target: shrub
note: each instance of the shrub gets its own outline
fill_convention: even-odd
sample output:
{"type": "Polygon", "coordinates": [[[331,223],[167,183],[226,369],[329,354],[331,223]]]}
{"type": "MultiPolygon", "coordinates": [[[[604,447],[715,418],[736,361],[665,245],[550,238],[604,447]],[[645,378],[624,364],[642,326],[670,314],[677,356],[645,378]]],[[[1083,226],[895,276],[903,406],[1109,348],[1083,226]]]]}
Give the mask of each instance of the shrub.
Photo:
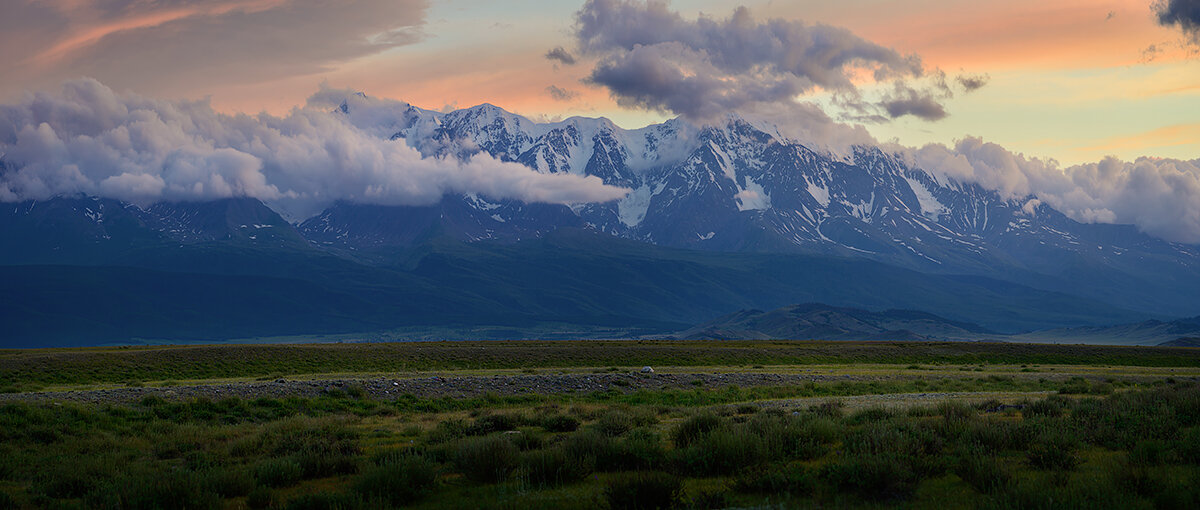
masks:
{"type": "Polygon", "coordinates": [[[286,510],[345,510],[357,508],[362,506],[361,501],[349,495],[323,492],[306,494],[291,499],[286,506],[286,510]]]}
{"type": "Polygon", "coordinates": [[[821,416],[832,418],[839,418],[843,416],[844,403],[839,400],[832,400],[809,408],[809,411],[821,416]]]}
{"type": "Polygon", "coordinates": [[[600,416],[595,425],[598,430],[606,435],[617,436],[624,434],[634,427],[634,421],[632,416],[627,411],[612,409],[600,416]]]}
{"type": "Polygon", "coordinates": [[[872,454],[896,454],[908,457],[927,456],[940,452],[944,445],[944,441],[930,430],[906,424],[871,424],[847,436],[843,444],[847,452],[861,455],[872,454]]]}
{"type": "Polygon", "coordinates": [[[132,476],[117,480],[111,481],[111,485],[99,488],[85,497],[84,503],[86,507],[94,508],[149,509],[171,508],[176,509],[214,509],[220,507],[220,498],[214,493],[205,489],[197,473],[179,470],[142,476],[132,476]]]}
{"type": "Polygon", "coordinates": [[[1060,417],[1063,413],[1063,406],[1057,402],[1047,399],[1030,402],[1023,410],[1023,415],[1027,417],[1060,417]]]}
{"type": "Polygon", "coordinates": [[[578,429],[580,423],[578,419],[571,416],[559,414],[549,416],[542,420],[541,425],[546,431],[559,433],[564,432],[572,432],[578,429]]]}
{"type": "Polygon", "coordinates": [[[801,465],[792,464],[782,468],[757,469],[745,472],[735,479],[733,486],[736,491],[746,493],[784,494],[804,496],[812,494],[817,486],[817,481],[814,472],[801,465]]]}
{"type": "Polygon", "coordinates": [[[382,463],[367,470],[358,480],[354,487],[355,491],[371,499],[382,499],[393,505],[407,505],[417,501],[434,489],[438,479],[437,467],[430,461],[418,455],[393,455],[385,458],[382,463]]]}
{"type": "Polygon", "coordinates": [[[839,430],[833,422],[825,418],[811,419],[801,419],[793,416],[759,415],[748,421],[746,425],[752,433],[760,436],[769,456],[773,459],[787,458],[810,459],[824,455],[828,450],[825,444],[834,442],[838,436],[839,430]]]}
{"type": "Polygon", "coordinates": [[[731,474],[741,469],[764,463],[769,460],[770,454],[762,438],[747,427],[726,426],[718,428],[699,438],[686,448],[677,449],[672,453],[677,468],[685,472],[712,475],[724,475],[731,474]]]}
{"type": "Polygon", "coordinates": [[[913,492],[920,481],[919,471],[903,459],[894,455],[861,455],[847,457],[825,466],[822,470],[822,478],[828,483],[841,490],[853,492],[866,499],[883,500],[905,499],[913,492]]]}
{"type": "Polygon", "coordinates": [[[759,407],[751,404],[742,404],[737,406],[736,411],[737,414],[745,415],[746,414],[754,414],[759,411],[759,407]]]}
{"type": "Polygon", "coordinates": [[[643,427],[635,429],[628,433],[618,445],[620,458],[618,461],[624,469],[651,469],[656,468],[662,464],[666,455],[661,436],[655,430],[643,427]]]}
{"type": "Polygon", "coordinates": [[[507,436],[519,450],[524,451],[534,450],[542,447],[545,443],[545,438],[541,433],[532,428],[525,428],[514,433],[510,432],[507,436]]]}
{"type": "Polygon", "coordinates": [[[358,471],[358,457],[336,452],[306,450],[294,456],[302,470],[303,478],[307,479],[318,478],[341,474],[352,474],[358,471]]]}
{"type": "Polygon", "coordinates": [[[270,487],[284,487],[296,484],[302,477],[303,469],[298,462],[291,458],[275,458],[261,461],[254,466],[254,478],[261,484],[270,487]]]}
{"type": "Polygon", "coordinates": [[[947,424],[966,422],[976,418],[976,410],[967,404],[952,402],[939,403],[936,408],[947,424]]]}
{"type": "Polygon", "coordinates": [[[1058,391],[1061,394],[1088,394],[1091,390],[1091,384],[1085,379],[1081,377],[1073,377],[1063,384],[1058,391]]]}
{"type": "Polygon", "coordinates": [[[476,482],[496,482],[505,479],[516,466],[519,453],[516,447],[504,436],[488,436],[468,439],[459,444],[454,456],[454,462],[457,468],[461,472],[469,479],[476,482]]]}
{"type": "Polygon", "coordinates": [[[593,430],[587,430],[568,437],[562,444],[564,452],[572,459],[590,469],[601,471],[614,471],[651,468],[661,464],[665,456],[660,437],[651,429],[639,428],[627,434],[625,438],[620,440],[593,430]]]}
{"type": "Polygon", "coordinates": [[[885,408],[879,407],[875,407],[859,411],[853,414],[847,419],[847,423],[854,424],[861,424],[888,420],[894,416],[894,412],[885,408]]]}
{"type": "Polygon", "coordinates": [[[87,457],[75,460],[64,457],[55,458],[50,464],[36,473],[32,490],[35,494],[39,494],[53,498],[79,498],[91,491],[102,480],[111,478],[112,474],[104,465],[109,459],[93,457],[87,457]]]}
{"type": "Polygon", "coordinates": [[[725,490],[704,489],[686,493],[679,505],[689,509],[700,510],[713,510],[730,508],[731,506],[728,494],[725,490]]]}
{"type": "Polygon", "coordinates": [[[1200,464],[1200,428],[1191,428],[1182,432],[1177,443],[1178,452],[1179,456],[1187,462],[1193,464],[1200,464]]]}
{"type": "Polygon", "coordinates": [[[260,437],[261,450],[277,456],[290,455],[301,468],[303,478],[314,478],[340,474],[354,473],[357,469],[358,433],[347,425],[344,420],[329,418],[316,419],[310,418],[292,418],[269,426],[260,437]]]}
{"type": "Polygon", "coordinates": [[[204,484],[207,490],[226,498],[246,496],[254,489],[254,478],[246,469],[213,469],[206,474],[204,484]]]}
{"type": "Polygon", "coordinates": [[[495,414],[483,416],[478,419],[465,430],[466,434],[477,436],[486,435],[494,433],[515,430],[520,424],[521,420],[514,416],[507,414],[495,414]]]}
{"type": "Polygon", "coordinates": [[[682,483],[679,478],[669,474],[660,472],[638,472],[618,476],[611,480],[603,492],[611,510],[645,510],[666,509],[672,507],[680,498],[682,487],[682,483]]]}
{"type": "Polygon", "coordinates": [[[609,459],[616,455],[616,441],[611,437],[594,430],[586,430],[568,436],[561,444],[564,452],[572,461],[580,464],[588,470],[594,469],[603,471],[611,467],[609,459]]]}
{"type": "Polygon", "coordinates": [[[673,442],[677,448],[685,448],[701,437],[709,433],[721,425],[721,419],[711,414],[699,414],[685,420],[676,427],[672,434],[672,438],[673,442]]]}
{"type": "Polygon", "coordinates": [[[458,418],[441,421],[431,430],[427,436],[429,442],[434,444],[447,442],[464,437],[467,433],[468,425],[461,419],[456,419],[458,418]]]}
{"type": "Polygon", "coordinates": [[[1006,488],[1012,482],[1013,476],[1010,470],[997,458],[979,450],[972,450],[959,457],[954,464],[953,471],[962,479],[981,493],[990,494],[998,492],[1006,488]]]}
{"type": "Polygon", "coordinates": [[[552,487],[581,480],[589,474],[591,468],[583,463],[574,462],[562,448],[549,448],[551,449],[529,451],[522,454],[520,461],[519,476],[532,485],[543,487],[552,487]]]}
{"type": "Polygon", "coordinates": [[[1147,466],[1168,463],[1174,463],[1180,460],[1177,451],[1164,441],[1151,439],[1139,441],[1129,452],[1128,457],[1129,462],[1135,465],[1147,466]]]}
{"type": "Polygon", "coordinates": [[[251,491],[247,496],[247,506],[253,509],[264,509],[269,508],[275,505],[275,500],[274,495],[270,489],[264,487],[260,487],[251,491]]]}
{"type": "Polygon", "coordinates": [[[1004,404],[1002,402],[996,399],[992,398],[979,403],[974,407],[980,411],[993,412],[1002,406],[1004,404]]]}
{"type": "Polygon", "coordinates": [[[1029,427],[1021,427],[1009,422],[991,419],[975,420],[963,429],[959,438],[961,444],[968,446],[978,446],[990,452],[1008,449],[1025,449],[1029,442],[1029,427]]]}
{"type": "Polygon", "coordinates": [[[1027,458],[1031,466],[1040,469],[1069,470],[1073,469],[1080,462],[1074,452],[1077,442],[1060,431],[1047,431],[1033,444],[1029,448],[1027,452],[1027,458]]]}

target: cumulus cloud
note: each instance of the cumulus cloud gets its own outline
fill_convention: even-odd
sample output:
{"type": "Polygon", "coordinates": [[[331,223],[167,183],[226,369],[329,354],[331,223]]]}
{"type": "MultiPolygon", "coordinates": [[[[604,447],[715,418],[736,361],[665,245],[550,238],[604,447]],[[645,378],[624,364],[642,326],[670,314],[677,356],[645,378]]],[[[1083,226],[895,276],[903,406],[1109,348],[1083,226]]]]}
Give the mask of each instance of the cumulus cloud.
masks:
{"type": "Polygon", "coordinates": [[[546,53],[545,57],[550,60],[567,65],[572,65],[576,64],[576,60],[574,56],[563,47],[559,46],[554,48],[546,53]]]}
{"type": "Polygon", "coordinates": [[[21,90],[43,88],[80,75],[92,76],[112,86],[182,95],[220,85],[253,83],[327,71],[343,63],[421,40],[428,0],[350,0],[331,2],[320,0],[111,0],[100,2],[12,0],[0,3],[0,66],[7,70],[0,90],[14,95],[21,90]]]}
{"type": "Polygon", "coordinates": [[[551,85],[546,88],[547,94],[552,98],[558,101],[571,101],[579,97],[579,92],[573,90],[561,88],[555,85],[551,85]]]}
{"type": "Polygon", "coordinates": [[[857,93],[855,78],[864,74],[879,82],[917,78],[925,73],[919,58],[870,42],[843,28],[781,19],[755,20],[746,8],[737,8],[728,19],[701,18],[686,20],[663,1],[588,0],[576,15],[575,36],[580,52],[598,59],[587,81],[607,88],[619,104],[628,107],[671,112],[695,119],[708,119],[736,109],[792,103],[798,95],[820,90],[857,93]]]}
{"type": "Polygon", "coordinates": [[[894,119],[906,115],[911,115],[926,120],[933,121],[940,120],[946,117],[947,113],[940,101],[941,98],[927,90],[917,90],[897,81],[892,91],[884,96],[881,105],[890,117],[894,119]]]}
{"type": "Polygon", "coordinates": [[[605,185],[599,178],[557,174],[541,174],[519,164],[501,162],[481,153],[466,161],[426,157],[402,141],[387,140],[408,105],[325,88],[313,96],[308,107],[295,109],[285,116],[260,115],[228,115],[215,112],[206,101],[163,101],[128,93],[119,94],[93,79],[66,82],[59,93],[28,94],[21,102],[0,107],[0,200],[16,201],[79,193],[111,197],[138,203],[246,196],[277,204],[296,214],[313,214],[336,199],[381,204],[423,205],[436,202],[446,193],[471,192],[502,199],[517,199],[530,202],[575,203],[607,201],[623,197],[628,190],[605,185]],[[332,113],[327,104],[353,103],[352,114],[332,113]]]}
{"type": "Polygon", "coordinates": [[[1178,26],[1193,45],[1200,46],[1200,3],[1195,0],[1158,0],[1152,6],[1160,25],[1167,26],[1178,26]]]}
{"type": "Polygon", "coordinates": [[[1200,166],[1200,160],[1189,161],[1143,157],[1131,162],[1109,157],[1099,162],[1060,168],[1055,161],[1028,157],[974,137],[966,137],[951,147],[935,144],[903,151],[913,165],[940,176],[979,185],[999,192],[1003,197],[1022,200],[1032,196],[1037,202],[1025,202],[1023,208],[1030,214],[1043,202],[1078,221],[1089,223],[1111,223],[1132,224],[1148,234],[1177,242],[1200,243],[1200,166]]]}

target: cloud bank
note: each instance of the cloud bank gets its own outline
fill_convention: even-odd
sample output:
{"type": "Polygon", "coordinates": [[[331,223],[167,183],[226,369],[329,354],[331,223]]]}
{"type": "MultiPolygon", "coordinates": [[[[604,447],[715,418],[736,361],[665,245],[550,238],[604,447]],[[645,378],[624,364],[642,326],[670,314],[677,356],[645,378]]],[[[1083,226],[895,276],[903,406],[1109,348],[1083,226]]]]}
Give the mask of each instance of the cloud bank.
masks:
{"type": "MultiPolygon", "coordinates": [[[[587,80],[608,89],[620,106],[675,113],[693,119],[711,119],[728,111],[762,107],[791,108],[797,96],[820,90],[836,93],[854,120],[878,122],[909,115],[935,121],[947,116],[942,102],[953,95],[945,86],[944,74],[939,71],[929,74],[916,55],[905,55],[860,37],[843,28],[776,18],[756,21],[747,8],[739,7],[726,19],[703,17],[687,21],[664,1],[588,0],[576,14],[575,37],[580,53],[598,59],[587,80]],[[876,100],[866,100],[857,85],[865,78],[878,83],[891,82],[895,88],[876,100]]],[[[985,81],[976,80],[964,85],[966,92],[982,86],[985,81]]]]}
{"type": "Polygon", "coordinates": [[[905,156],[910,164],[939,176],[980,185],[1010,199],[1024,199],[1031,196],[1076,220],[1086,223],[1132,224],[1147,234],[1172,241],[1194,244],[1200,243],[1200,159],[1189,161],[1145,157],[1129,162],[1110,157],[1099,162],[1060,168],[1056,162],[1027,157],[976,137],[966,137],[951,147],[940,144],[933,144],[918,148],[892,148],[905,156]]]}
{"type": "Polygon", "coordinates": [[[110,197],[141,204],[163,201],[203,200],[236,196],[253,197],[272,203],[295,215],[314,214],[335,200],[395,205],[424,205],[437,202],[445,193],[477,193],[500,199],[516,199],[529,202],[576,203],[615,200],[627,194],[625,189],[604,185],[600,178],[540,173],[518,164],[501,162],[481,153],[468,161],[424,157],[402,141],[388,141],[389,128],[407,104],[325,89],[312,98],[308,107],[296,109],[283,118],[269,115],[228,115],[215,112],[206,101],[172,102],[118,93],[95,80],[84,79],[65,83],[60,92],[29,94],[19,103],[0,107],[0,201],[17,201],[80,193],[110,197]],[[325,106],[334,101],[354,102],[354,115],[334,114],[325,106]]]}

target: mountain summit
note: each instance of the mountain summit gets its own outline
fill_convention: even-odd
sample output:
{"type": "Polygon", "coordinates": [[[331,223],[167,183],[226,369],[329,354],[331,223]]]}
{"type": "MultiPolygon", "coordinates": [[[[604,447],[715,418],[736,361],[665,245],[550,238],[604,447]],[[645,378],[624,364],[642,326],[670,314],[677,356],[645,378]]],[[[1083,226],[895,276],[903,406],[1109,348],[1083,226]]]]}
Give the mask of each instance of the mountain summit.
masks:
{"type": "MultiPolygon", "coordinates": [[[[531,204],[470,194],[445,196],[439,204],[426,207],[384,207],[341,202],[298,226],[308,239],[334,249],[367,250],[409,245],[434,233],[469,241],[485,239],[516,240],[537,237],[562,226],[581,226],[615,236],[665,246],[713,251],[808,253],[870,259],[927,272],[998,277],[1026,285],[1077,294],[1148,312],[1187,315],[1200,312],[1200,248],[1154,238],[1129,225],[1080,223],[1031,196],[1010,199],[974,183],[962,182],[909,165],[903,158],[874,147],[857,147],[847,156],[837,156],[783,136],[771,126],[730,114],[714,125],[694,125],[680,118],[634,130],[622,129],[606,119],[573,117],[559,122],[539,123],[486,104],[444,114],[410,106],[382,125],[391,126],[390,139],[408,144],[429,156],[468,158],[481,151],[499,160],[518,162],[539,172],[589,175],[632,191],[620,201],[570,206],[531,204]]],[[[353,105],[339,110],[354,119],[353,105]]]]}

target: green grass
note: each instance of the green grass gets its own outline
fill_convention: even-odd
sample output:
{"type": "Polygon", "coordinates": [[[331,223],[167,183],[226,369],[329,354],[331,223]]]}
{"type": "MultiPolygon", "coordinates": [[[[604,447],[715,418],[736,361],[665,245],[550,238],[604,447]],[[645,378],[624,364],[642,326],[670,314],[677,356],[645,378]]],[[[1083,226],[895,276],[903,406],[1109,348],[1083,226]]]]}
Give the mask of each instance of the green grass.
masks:
{"type": "Polygon", "coordinates": [[[356,344],[233,345],[14,350],[0,350],[0,391],[23,391],[57,385],[120,384],[234,378],[267,378],[313,374],[352,373],[398,373],[449,370],[518,370],[583,367],[764,366],[827,364],[864,364],[919,365],[924,368],[946,365],[1020,364],[1155,367],[1200,367],[1200,349],[987,343],[759,341],[701,342],[669,341],[520,341],[512,342],[429,342],[356,344]]]}

